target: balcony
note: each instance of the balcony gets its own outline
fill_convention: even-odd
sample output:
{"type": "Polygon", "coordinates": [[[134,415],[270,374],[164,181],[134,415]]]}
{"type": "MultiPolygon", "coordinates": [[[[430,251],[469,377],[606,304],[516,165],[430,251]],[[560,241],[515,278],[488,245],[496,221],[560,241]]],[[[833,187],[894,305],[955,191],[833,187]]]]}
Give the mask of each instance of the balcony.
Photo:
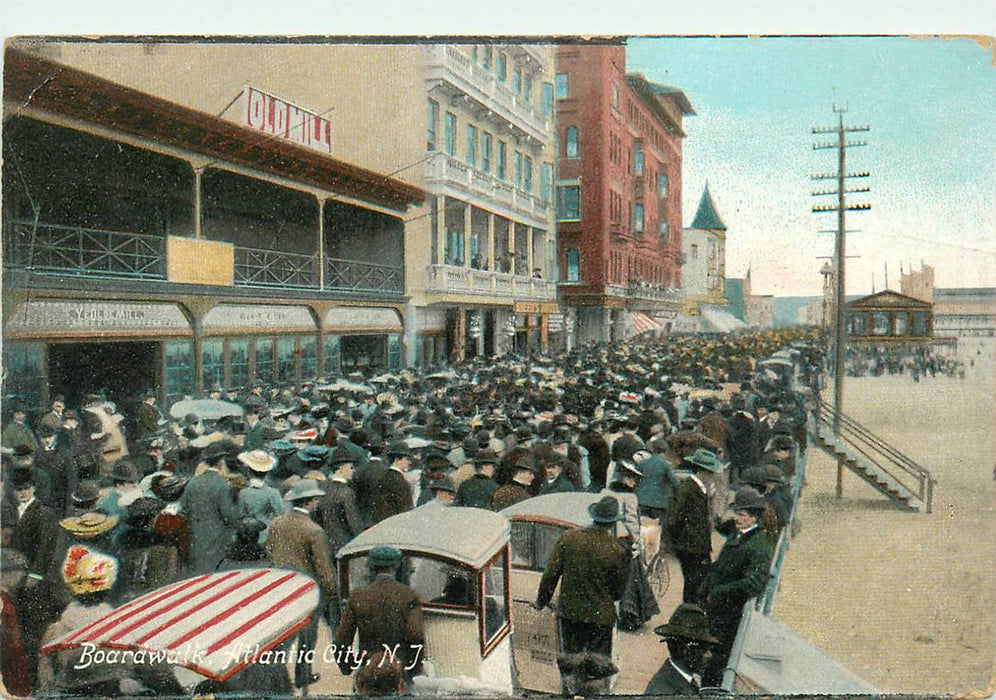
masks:
{"type": "Polygon", "coordinates": [[[448,265],[431,265],[427,267],[428,279],[428,291],[436,293],[450,293],[466,295],[479,295],[483,297],[505,297],[507,302],[512,299],[550,301],[556,301],[556,285],[554,281],[513,274],[448,265]]]}
{"type": "Polygon", "coordinates": [[[678,288],[669,288],[644,281],[632,281],[627,284],[606,284],[605,289],[607,295],[638,302],[650,302],[671,305],[683,303],[684,297],[682,290],[678,288]]]}
{"type": "Polygon", "coordinates": [[[48,224],[35,224],[27,221],[10,221],[4,236],[4,266],[23,268],[34,273],[84,276],[97,278],[166,280],[166,237],[48,224]]]}
{"type": "Polygon", "coordinates": [[[427,76],[430,81],[436,80],[448,83],[526,135],[544,144],[550,139],[548,120],[520,96],[515,94],[508,86],[498,81],[489,71],[473,61],[454,45],[432,45],[428,50],[427,76]]]}
{"type": "Polygon", "coordinates": [[[448,185],[471,198],[487,204],[489,208],[500,214],[507,214],[509,218],[525,218],[524,223],[540,228],[547,228],[552,210],[551,204],[536,196],[519,189],[509,182],[471,167],[461,160],[443,153],[435,153],[428,158],[426,166],[426,178],[428,184],[437,183],[448,185]]]}
{"type": "Polygon", "coordinates": [[[3,238],[4,267],[22,269],[34,274],[84,277],[94,279],[153,281],[255,289],[374,293],[404,295],[404,270],[402,266],[391,266],[353,260],[325,259],[325,284],[321,286],[318,255],[240,247],[206,239],[158,236],[49,224],[34,226],[31,221],[7,221],[3,238]]]}

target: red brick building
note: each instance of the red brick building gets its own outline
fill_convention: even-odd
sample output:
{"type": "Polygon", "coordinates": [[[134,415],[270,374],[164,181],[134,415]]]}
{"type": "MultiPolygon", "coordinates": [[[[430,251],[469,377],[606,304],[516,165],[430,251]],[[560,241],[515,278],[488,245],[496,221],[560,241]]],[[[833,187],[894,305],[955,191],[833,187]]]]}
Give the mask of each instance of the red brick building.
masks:
{"type": "Polygon", "coordinates": [[[656,324],[668,331],[680,308],[681,262],[682,117],[695,113],[682,91],[650,82],[640,75],[626,73],[624,45],[566,45],[558,47],[555,95],[557,99],[558,163],[557,204],[561,299],[573,321],[573,340],[580,343],[623,339],[656,324]]]}

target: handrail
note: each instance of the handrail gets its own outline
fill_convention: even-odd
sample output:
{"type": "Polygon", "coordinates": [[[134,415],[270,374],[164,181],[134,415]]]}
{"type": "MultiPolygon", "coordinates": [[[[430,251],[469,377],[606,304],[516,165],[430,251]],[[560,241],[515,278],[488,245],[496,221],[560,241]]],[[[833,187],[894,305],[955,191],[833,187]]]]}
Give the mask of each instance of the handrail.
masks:
{"type": "Polygon", "coordinates": [[[873,433],[857,421],[843,414],[838,415],[827,402],[818,398],[819,421],[823,423],[833,422],[835,418],[839,418],[839,423],[844,429],[836,437],[880,469],[882,473],[904,488],[909,490],[915,497],[924,502],[926,513],[932,512],[932,504],[933,488],[936,480],[929,471],[873,433]],[[887,459],[890,465],[897,467],[916,482],[916,488],[911,486],[880,461],[883,457],[887,459]],[[877,451],[879,460],[862,447],[862,443],[869,449],[877,451]]]}

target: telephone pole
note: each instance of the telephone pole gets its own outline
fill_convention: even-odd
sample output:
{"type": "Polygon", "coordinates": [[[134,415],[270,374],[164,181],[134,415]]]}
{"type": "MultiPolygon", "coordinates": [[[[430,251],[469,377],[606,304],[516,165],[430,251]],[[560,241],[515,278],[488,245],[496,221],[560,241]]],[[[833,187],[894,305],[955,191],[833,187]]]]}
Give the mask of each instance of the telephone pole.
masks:
{"type": "Polygon", "coordinates": [[[846,107],[838,108],[835,104],[833,111],[838,114],[838,125],[834,127],[812,127],[812,134],[837,134],[837,142],[813,144],[813,150],[837,149],[838,165],[836,173],[812,176],[812,180],[836,180],[836,189],[813,192],[812,196],[836,196],[837,204],[815,205],[811,208],[814,213],[837,212],[837,222],[835,252],[833,258],[836,279],[835,302],[834,365],[835,386],[834,391],[834,406],[835,414],[833,424],[834,435],[839,435],[841,413],[843,405],[843,387],[846,370],[846,344],[847,340],[846,319],[845,274],[846,227],[845,211],[865,211],[871,208],[871,204],[855,204],[847,205],[845,195],[851,193],[870,192],[869,186],[846,189],[846,180],[870,177],[868,172],[846,173],[846,152],[848,148],[866,146],[868,142],[851,142],[846,140],[846,134],[854,132],[870,131],[870,126],[845,127],[843,117],[846,107]]]}

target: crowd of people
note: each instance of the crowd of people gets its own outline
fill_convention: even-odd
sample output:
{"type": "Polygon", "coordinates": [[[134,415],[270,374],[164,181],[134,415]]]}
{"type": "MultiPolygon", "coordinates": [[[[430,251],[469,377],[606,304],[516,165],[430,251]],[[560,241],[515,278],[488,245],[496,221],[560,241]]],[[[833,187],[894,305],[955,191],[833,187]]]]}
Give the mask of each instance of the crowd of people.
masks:
{"type": "Polygon", "coordinates": [[[866,347],[849,347],[847,355],[847,375],[856,377],[865,376],[901,375],[908,374],[915,383],[926,377],[935,377],[939,374],[951,378],[957,377],[961,379],[965,378],[965,365],[961,360],[936,353],[926,346],[898,346],[890,348],[870,346],[866,347]]]}
{"type": "MultiPolygon", "coordinates": [[[[805,441],[806,401],[785,373],[757,362],[776,350],[790,348],[802,377],[819,374],[823,359],[811,331],[785,330],[717,338],[685,335],[647,343],[589,347],[559,356],[481,358],[448,366],[370,376],[358,373],[288,386],[213,387],[205,405],[235,404],[242,410],[213,419],[194,413],[174,417],[156,405],[156,391],[148,390],[133,421],[137,435],[125,436],[116,409],[99,395],[88,395],[77,412],[55,396],[50,411],[32,421],[20,406],[3,432],[2,551],[4,555],[2,681],[9,692],[119,695],[143,687],[168,695],[177,690],[176,679],[164,671],[134,675],[119,666],[96,677],[75,671],[71,649],[39,656],[38,649],[63,631],[95,619],[103,612],[180,578],[232,568],[273,565],[311,575],[321,590],[320,614],[296,636],[298,648],[314,647],[320,616],[334,639],[375,647],[387,639],[418,645],[424,636],[418,594],[392,578],[401,554],[385,547],[367,558],[377,583],[340,601],[335,566],[336,552],[365,529],[399,513],[430,503],[497,510],[545,493],[586,490],[603,496],[590,510],[592,527],[562,538],[547,567],[535,606],[548,606],[559,580],[564,687],[586,668],[611,673],[611,628],[637,629],[659,610],[645,594],[645,531],[656,526],[682,566],[684,603],[657,632],[668,642],[670,657],[647,690],[672,687],[676,679],[718,686],[745,601],[763,590],[774,543],[787,523],[791,507],[788,484],[805,441]],[[714,527],[728,539],[717,557],[711,552],[714,527]]],[[[224,688],[279,693],[310,686],[320,676],[301,660],[292,673],[246,669],[224,688]]],[[[398,693],[418,670],[415,663],[394,677],[379,670],[355,678],[358,692],[398,693]]]]}

